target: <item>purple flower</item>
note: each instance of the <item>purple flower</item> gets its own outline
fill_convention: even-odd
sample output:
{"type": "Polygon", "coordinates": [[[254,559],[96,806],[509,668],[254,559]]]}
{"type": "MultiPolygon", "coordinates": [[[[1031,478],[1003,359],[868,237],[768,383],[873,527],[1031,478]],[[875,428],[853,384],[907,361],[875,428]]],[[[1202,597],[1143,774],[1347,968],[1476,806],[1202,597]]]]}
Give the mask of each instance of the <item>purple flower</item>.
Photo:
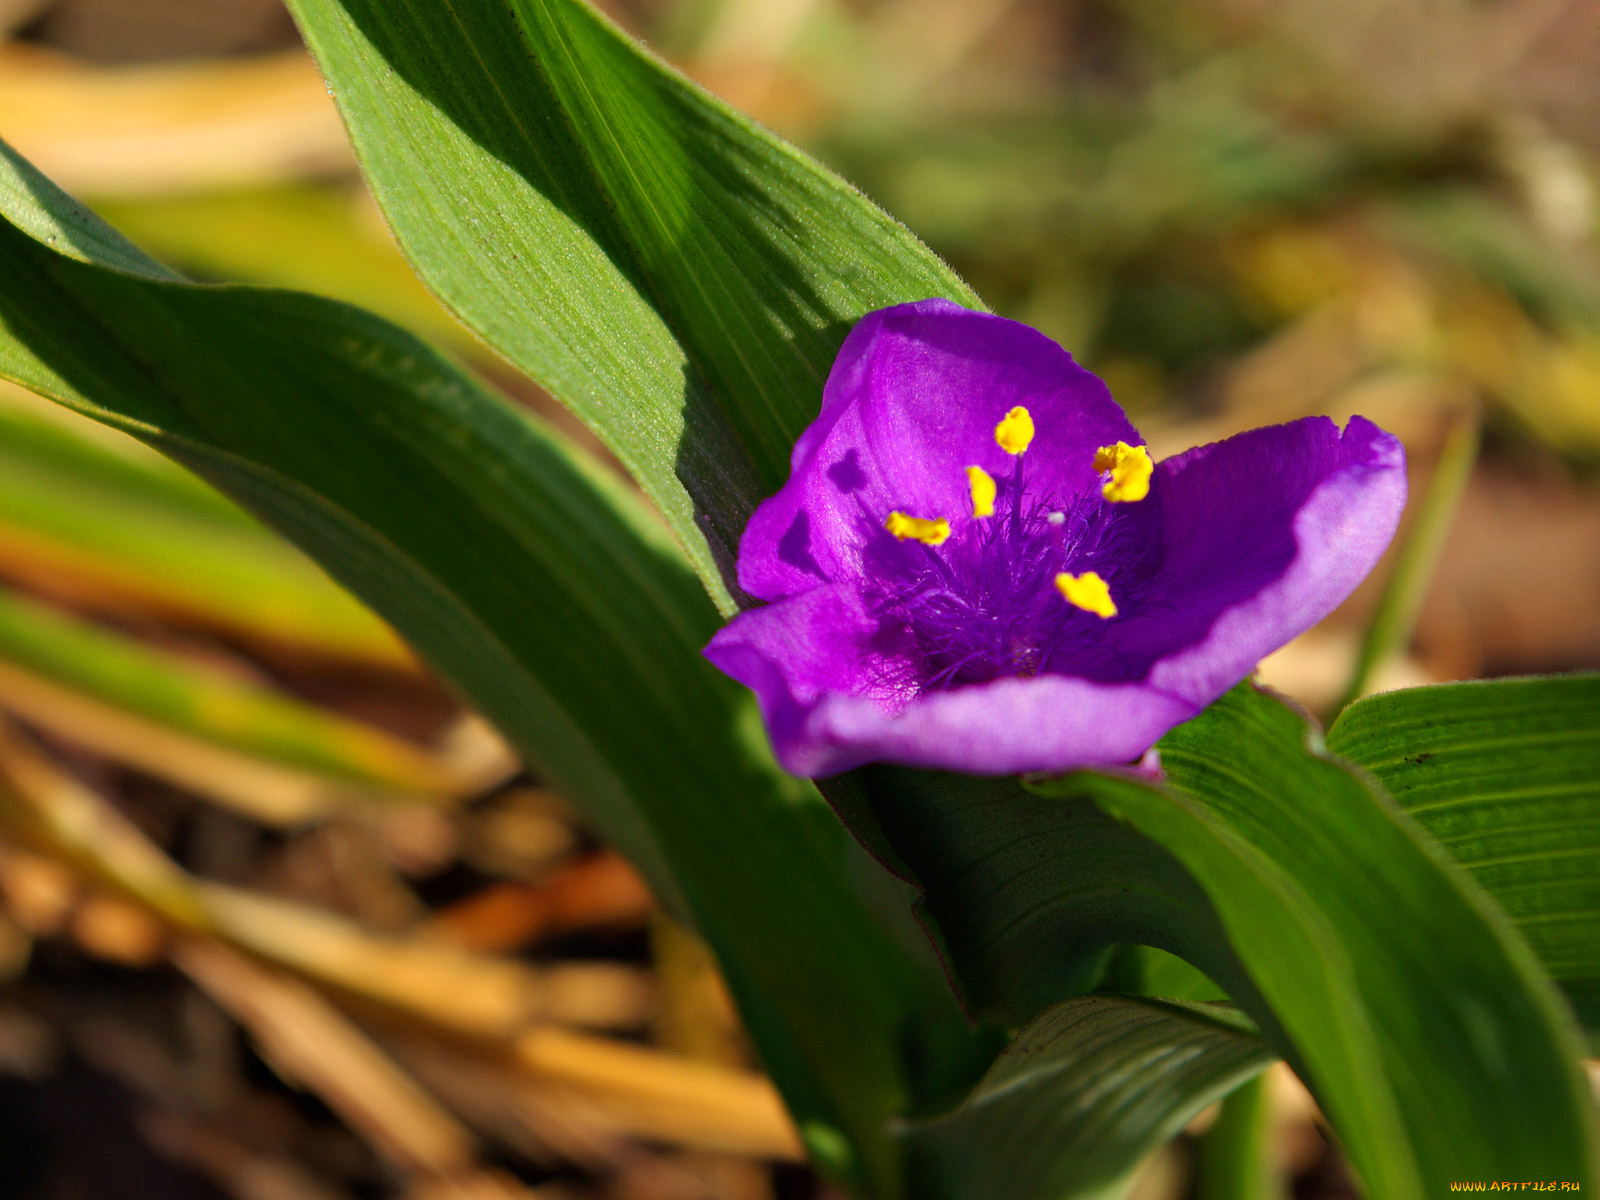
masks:
{"type": "Polygon", "coordinates": [[[1102,384],[1048,338],[1015,322],[930,300],[869,313],[847,337],[827,381],[820,414],[795,445],[789,482],[756,510],[740,542],[738,584],[768,605],[744,613],[717,634],[705,651],[714,665],[756,691],[781,763],[797,775],[824,776],[877,759],[986,775],[1130,762],[1249,673],[1259,660],[1331,612],[1374,566],[1395,531],[1406,493],[1403,449],[1395,438],[1358,416],[1342,432],[1326,417],[1259,429],[1152,464],[1140,438],[1102,384]]]}

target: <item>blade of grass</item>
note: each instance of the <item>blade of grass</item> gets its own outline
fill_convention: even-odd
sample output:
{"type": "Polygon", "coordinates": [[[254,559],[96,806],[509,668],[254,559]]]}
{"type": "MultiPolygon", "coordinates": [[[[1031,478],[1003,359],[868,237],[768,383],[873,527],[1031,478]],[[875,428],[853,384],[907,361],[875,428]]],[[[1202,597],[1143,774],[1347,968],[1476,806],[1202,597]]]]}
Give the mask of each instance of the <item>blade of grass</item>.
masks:
{"type": "Polygon", "coordinates": [[[1594,1177],[1597,1159],[1592,1104],[1580,1072],[1578,1029],[1532,950],[1489,896],[1399,809],[1375,780],[1327,754],[1303,714],[1248,685],[1241,685],[1159,742],[1165,781],[1159,785],[1118,775],[1074,776],[1039,790],[1065,796],[1081,786],[1100,805],[1176,855],[1204,888],[1228,930],[1226,946],[1199,947],[1197,962],[1222,983],[1233,954],[1245,977],[1225,980],[1229,990],[1317,1096],[1373,1195],[1406,1198],[1457,1179],[1549,1174],[1580,1181],[1594,1177]]]}
{"type": "Polygon", "coordinates": [[[238,636],[307,649],[322,654],[410,669],[413,660],[391,631],[310,561],[212,489],[166,463],[156,465],[7,404],[0,404],[0,573],[102,607],[122,607],[182,619],[238,636]]]}
{"type": "Polygon", "coordinates": [[[1377,607],[1365,633],[1349,683],[1332,713],[1338,713],[1368,691],[1376,671],[1388,660],[1406,650],[1458,506],[1477,459],[1481,434],[1481,415],[1474,411],[1456,416],[1448,433],[1427,489],[1398,548],[1377,607]]]}
{"type": "MultiPolygon", "coordinates": [[[[340,781],[379,796],[389,791],[459,797],[495,782],[465,775],[437,756],[371,726],[345,718],[270,688],[227,676],[180,657],[71,617],[0,587],[0,661],[18,670],[7,672],[0,698],[25,707],[27,716],[82,741],[94,741],[92,729],[73,726],[98,701],[104,727],[123,715],[123,728],[134,731],[154,726],[327,781],[340,781]],[[51,710],[48,687],[28,686],[29,680],[53,685],[88,704],[61,697],[59,714],[51,710]]],[[[114,740],[137,752],[137,742],[125,736],[114,740]]],[[[159,757],[146,756],[151,765],[159,765],[159,757]]]]}
{"type": "Polygon", "coordinates": [[[267,826],[289,827],[374,801],[392,805],[399,797],[394,794],[343,784],[310,773],[241,754],[150,721],[0,661],[0,709],[32,727],[226,807],[267,826]]]}

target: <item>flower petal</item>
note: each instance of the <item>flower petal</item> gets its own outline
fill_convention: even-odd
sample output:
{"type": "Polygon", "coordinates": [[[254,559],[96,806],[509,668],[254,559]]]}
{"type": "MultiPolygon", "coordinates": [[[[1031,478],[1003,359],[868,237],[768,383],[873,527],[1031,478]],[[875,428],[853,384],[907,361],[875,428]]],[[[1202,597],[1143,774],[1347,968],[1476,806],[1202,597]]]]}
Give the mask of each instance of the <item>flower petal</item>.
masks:
{"type": "Polygon", "coordinates": [[[922,695],[893,715],[862,698],[828,695],[810,712],[790,753],[797,766],[784,765],[792,771],[822,776],[876,760],[981,775],[1000,775],[1130,763],[1140,758],[1167,730],[1198,713],[1199,707],[1141,682],[1103,683],[1058,674],[1008,678],[922,695]]]}
{"type": "Polygon", "coordinates": [[[1166,459],[1155,469],[1162,520],[1161,564],[1141,587],[1136,609],[1105,629],[1123,662],[1153,686],[1203,707],[1245,676],[1266,656],[1331,613],[1374,567],[1393,538],[1406,497],[1405,457],[1399,441],[1362,417],[1354,417],[1343,432],[1325,417],[1256,430],[1166,459]]]}
{"type": "Polygon", "coordinates": [[[821,414],[795,444],[790,478],[778,493],[758,507],[741,541],[738,565],[740,587],[751,596],[775,601],[827,583],[864,579],[873,569],[863,558],[892,510],[925,520],[948,519],[953,525],[975,519],[967,467],[978,466],[1005,488],[1019,461],[996,444],[995,427],[1015,405],[1028,408],[1037,431],[1024,459],[1031,495],[1066,500],[1100,486],[1091,464],[1097,448],[1120,441],[1136,444],[1141,440],[1103,385],[1050,339],[1024,325],[936,299],[876,311],[863,318],[847,338],[825,385],[821,414]]]}
{"type": "Polygon", "coordinates": [[[871,612],[860,592],[848,585],[824,586],[739,615],[715,635],[703,653],[718,669],[755,691],[781,762],[796,773],[808,773],[796,766],[804,757],[805,723],[821,699],[834,693],[858,697],[886,712],[904,706],[916,688],[897,689],[893,681],[906,676],[904,656],[895,654],[895,645],[883,645],[883,623],[871,612]]]}
{"type": "Polygon", "coordinates": [[[1057,675],[1011,678],[917,696],[910,679],[916,664],[906,644],[884,643],[885,631],[860,594],[848,586],[819,588],[741,615],[717,634],[704,653],[717,667],[756,692],[780,763],[795,775],[828,776],[877,759],[979,774],[1001,774],[1128,762],[1138,758],[1165,730],[1198,712],[1197,706],[1141,683],[1103,683],[1057,675]]]}

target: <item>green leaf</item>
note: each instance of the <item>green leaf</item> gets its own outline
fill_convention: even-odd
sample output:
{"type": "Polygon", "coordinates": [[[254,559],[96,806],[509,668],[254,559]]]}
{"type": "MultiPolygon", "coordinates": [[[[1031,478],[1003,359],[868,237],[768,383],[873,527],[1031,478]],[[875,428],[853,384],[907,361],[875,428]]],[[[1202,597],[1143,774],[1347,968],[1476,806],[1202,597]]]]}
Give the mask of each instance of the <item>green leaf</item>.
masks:
{"type": "MultiPolygon", "coordinates": [[[[1062,998],[1094,987],[1113,945],[1155,945],[1195,960],[1203,948],[1227,943],[1211,902],[1178,862],[1136,831],[1107,815],[1087,797],[1043,801],[1010,779],[979,780],[877,765],[859,773],[860,795],[844,790],[855,778],[824,781],[830,798],[874,849],[920,888],[923,919],[942,946],[969,1007],[980,1016],[1019,1026],[1062,998]]],[[[1238,972],[1217,982],[1237,996],[1238,972]]]]}
{"type": "Polygon", "coordinates": [[[1593,1178],[1588,1102],[1571,1023],[1527,947],[1483,894],[1371,783],[1318,751],[1304,717],[1277,701],[1243,686],[1162,740],[1166,783],[1086,772],[1034,785],[1030,795],[1001,780],[974,794],[961,780],[876,767],[853,818],[865,816],[925,892],[922,907],[971,1003],[989,1013],[1020,1021],[1047,1000],[1090,987],[1106,948],[1119,942],[1152,945],[1184,957],[1222,986],[1313,1088],[1374,1197],[1407,1200],[1441,1189],[1452,1179],[1593,1178]]]}
{"type": "Polygon", "coordinates": [[[262,534],[262,540],[282,545],[241,509],[183,469],[131,437],[76,414],[11,385],[0,385],[0,450],[7,474],[19,471],[38,471],[50,486],[60,486],[71,480],[114,494],[106,497],[120,504],[154,506],[174,516],[215,521],[234,530],[249,529],[262,534]]]}
{"type": "Polygon", "coordinates": [[[1315,1092],[1373,1195],[1398,1198],[1432,1194],[1459,1179],[1594,1179],[1592,1107],[1571,1022],[1527,946],[1484,894],[1399,812],[1380,788],[1318,751],[1315,733],[1295,710],[1245,685],[1163,739],[1160,748],[1168,783],[1161,788],[1129,778],[1075,776],[1039,789],[1050,796],[1092,794],[1098,803],[1173,854],[1202,887],[1225,927],[1229,946],[1206,949],[1221,962],[1196,961],[1225,986],[1235,958],[1258,995],[1232,993],[1315,1092]]]}
{"type": "MultiPolygon", "coordinates": [[[[152,462],[85,439],[79,432],[8,404],[0,404],[0,561],[10,578],[67,587],[99,602],[126,601],[146,611],[173,615],[232,634],[395,666],[412,662],[391,631],[309,560],[207,486],[133,442],[152,462]]],[[[123,437],[59,410],[73,421],[111,437],[123,437]]]]}
{"type": "Polygon", "coordinates": [[[1198,1002],[1222,1002],[1227,998],[1214,981],[1189,963],[1173,954],[1147,946],[1125,945],[1116,948],[1098,990],[1198,1002]]]}
{"type": "Polygon", "coordinates": [[[1231,1092],[1221,1103],[1215,1122],[1204,1132],[1197,1147],[1195,1200],[1287,1200],[1287,1181],[1278,1162],[1278,1122],[1272,1106],[1267,1077],[1258,1076],[1231,1092]]]}
{"type": "Polygon", "coordinates": [[[717,952],[756,1044],[812,1146],[839,1149],[824,1165],[886,1195],[897,1190],[898,1156],[883,1127],[929,1079],[970,1077],[971,1036],[925,947],[901,932],[903,896],[848,837],[813,788],[775,769],[749,694],[712,670],[698,652],[718,624],[717,613],[669,537],[633,492],[529,416],[502,403],[423,344],[375,318],[338,304],[289,293],[171,283],[12,155],[0,200],[11,220],[53,231],[54,245],[110,263],[90,266],[0,222],[0,374],[139,437],[181,461],[297,543],[397,628],[444,678],[461,690],[642,870],[666,905],[692,919],[717,952]]]}
{"type": "MultiPolygon", "coordinates": [[[[352,792],[381,797],[404,793],[448,793],[458,789],[460,776],[415,745],[266,687],[224,675],[132,639],[89,624],[0,588],[0,661],[42,681],[46,695],[57,687],[146,721],[255,757],[358,785],[352,792]]],[[[7,699],[10,709],[29,715],[14,691],[7,699]]]]}
{"type": "Polygon", "coordinates": [[[1571,1000],[1592,1037],[1600,1032],[1600,674],[1426,686],[1369,697],[1345,710],[1328,733],[1328,749],[1370,770],[1408,812],[1494,896],[1571,1000]]]}
{"type": "Polygon", "coordinates": [[[1198,1112],[1262,1070],[1275,1057],[1250,1026],[1227,1007],[1109,996],[1074,997],[1045,1011],[1018,1034],[965,1103],[945,1117],[909,1125],[904,1135],[913,1150],[915,1195],[933,1200],[1044,1200],[1119,1196],[1142,1158],[1183,1127],[1198,1112]]]}
{"type": "Polygon", "coordinates": [[[149,279],[176,282],[180,278],[168,268],[154,261],[100,219],[52,184],[8,144],[0,141],[0,210],[17,229],[60,253],[81,262],[93,262],[108,268],[149,279]]]}
{"type": "Polygon", "coordinates": [[[365,191],[343,180],[333,185],[294,183],[214,192],[89,198],[96,212],[146,250],[190,275],[205,279],[253,283],[304,291],[354,304],[466,356],[489,357],[480,341],[448,314],[415,275],[375,214],[365,191]]]}
{"type": "Polygon", "coordinates": [[[936,295],[979,304],[960,280],[899,225],[848,185],[650,57],[585,5],[569,0],[293,0],[290,5],[344,115],[365,174],[410,260],[459,318],[591,425],[661,509],[726,613],[732,607],[721,581],[751,508],[784,481],[793,442],[818,409],[823,380],[848,326],[870,309],[936,295]]]}

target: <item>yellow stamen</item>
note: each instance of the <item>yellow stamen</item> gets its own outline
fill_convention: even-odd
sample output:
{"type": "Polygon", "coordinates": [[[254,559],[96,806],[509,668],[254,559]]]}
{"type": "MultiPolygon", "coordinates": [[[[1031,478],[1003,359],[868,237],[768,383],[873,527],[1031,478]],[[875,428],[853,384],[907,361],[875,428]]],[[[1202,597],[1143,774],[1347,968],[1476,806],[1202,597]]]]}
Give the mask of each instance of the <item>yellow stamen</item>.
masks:
{"type": "Polygon", "coordinates": [[[1153,463],[1145,446],[1133,446],[1119,441],[1113,445],[1098,448],[1093,461],[1093,469],[1097,472],[1110,474],[1110,478],[1103,484],[1102,493],[1105,499],[1114,502],[1134,502],[1142,500],[1148,495],[1153,463]]]}
{"type": "Polygon", "coordinates": [[[979,466],[968,466],[966,472],[969,482],[974,518],[983,518],[993,515],[997,486],[992,477],[979,466]]]}
{"type": "Polygon", "coordinates": [[[1031,415],[1025,407],[1017,406],[1011,409],[996,427],[995,436],[997,443],[1008,454],[1019,455],[1026,451],[1034,438],[1035,428],[1031,415]]]}
{"type": "Polygon", "coordinates": [[[950,527],[948,520],[941,518],[932,520],[914,517],[894,510],[885,522],[885,528],[900,541],[911,539],[929,546],[940,546],[950,535],[950,527]]]}
{"type": "Polygon", "coordinates": [[[1083,610],[1094,613],[1104,619],[1117,615],[1117,608],[1111,597],[1107,584],[1095,571],[1089,571],[1079,575],[1063,572],[1055,576],[1056,587],[1066,601],[1083,610]]]}

